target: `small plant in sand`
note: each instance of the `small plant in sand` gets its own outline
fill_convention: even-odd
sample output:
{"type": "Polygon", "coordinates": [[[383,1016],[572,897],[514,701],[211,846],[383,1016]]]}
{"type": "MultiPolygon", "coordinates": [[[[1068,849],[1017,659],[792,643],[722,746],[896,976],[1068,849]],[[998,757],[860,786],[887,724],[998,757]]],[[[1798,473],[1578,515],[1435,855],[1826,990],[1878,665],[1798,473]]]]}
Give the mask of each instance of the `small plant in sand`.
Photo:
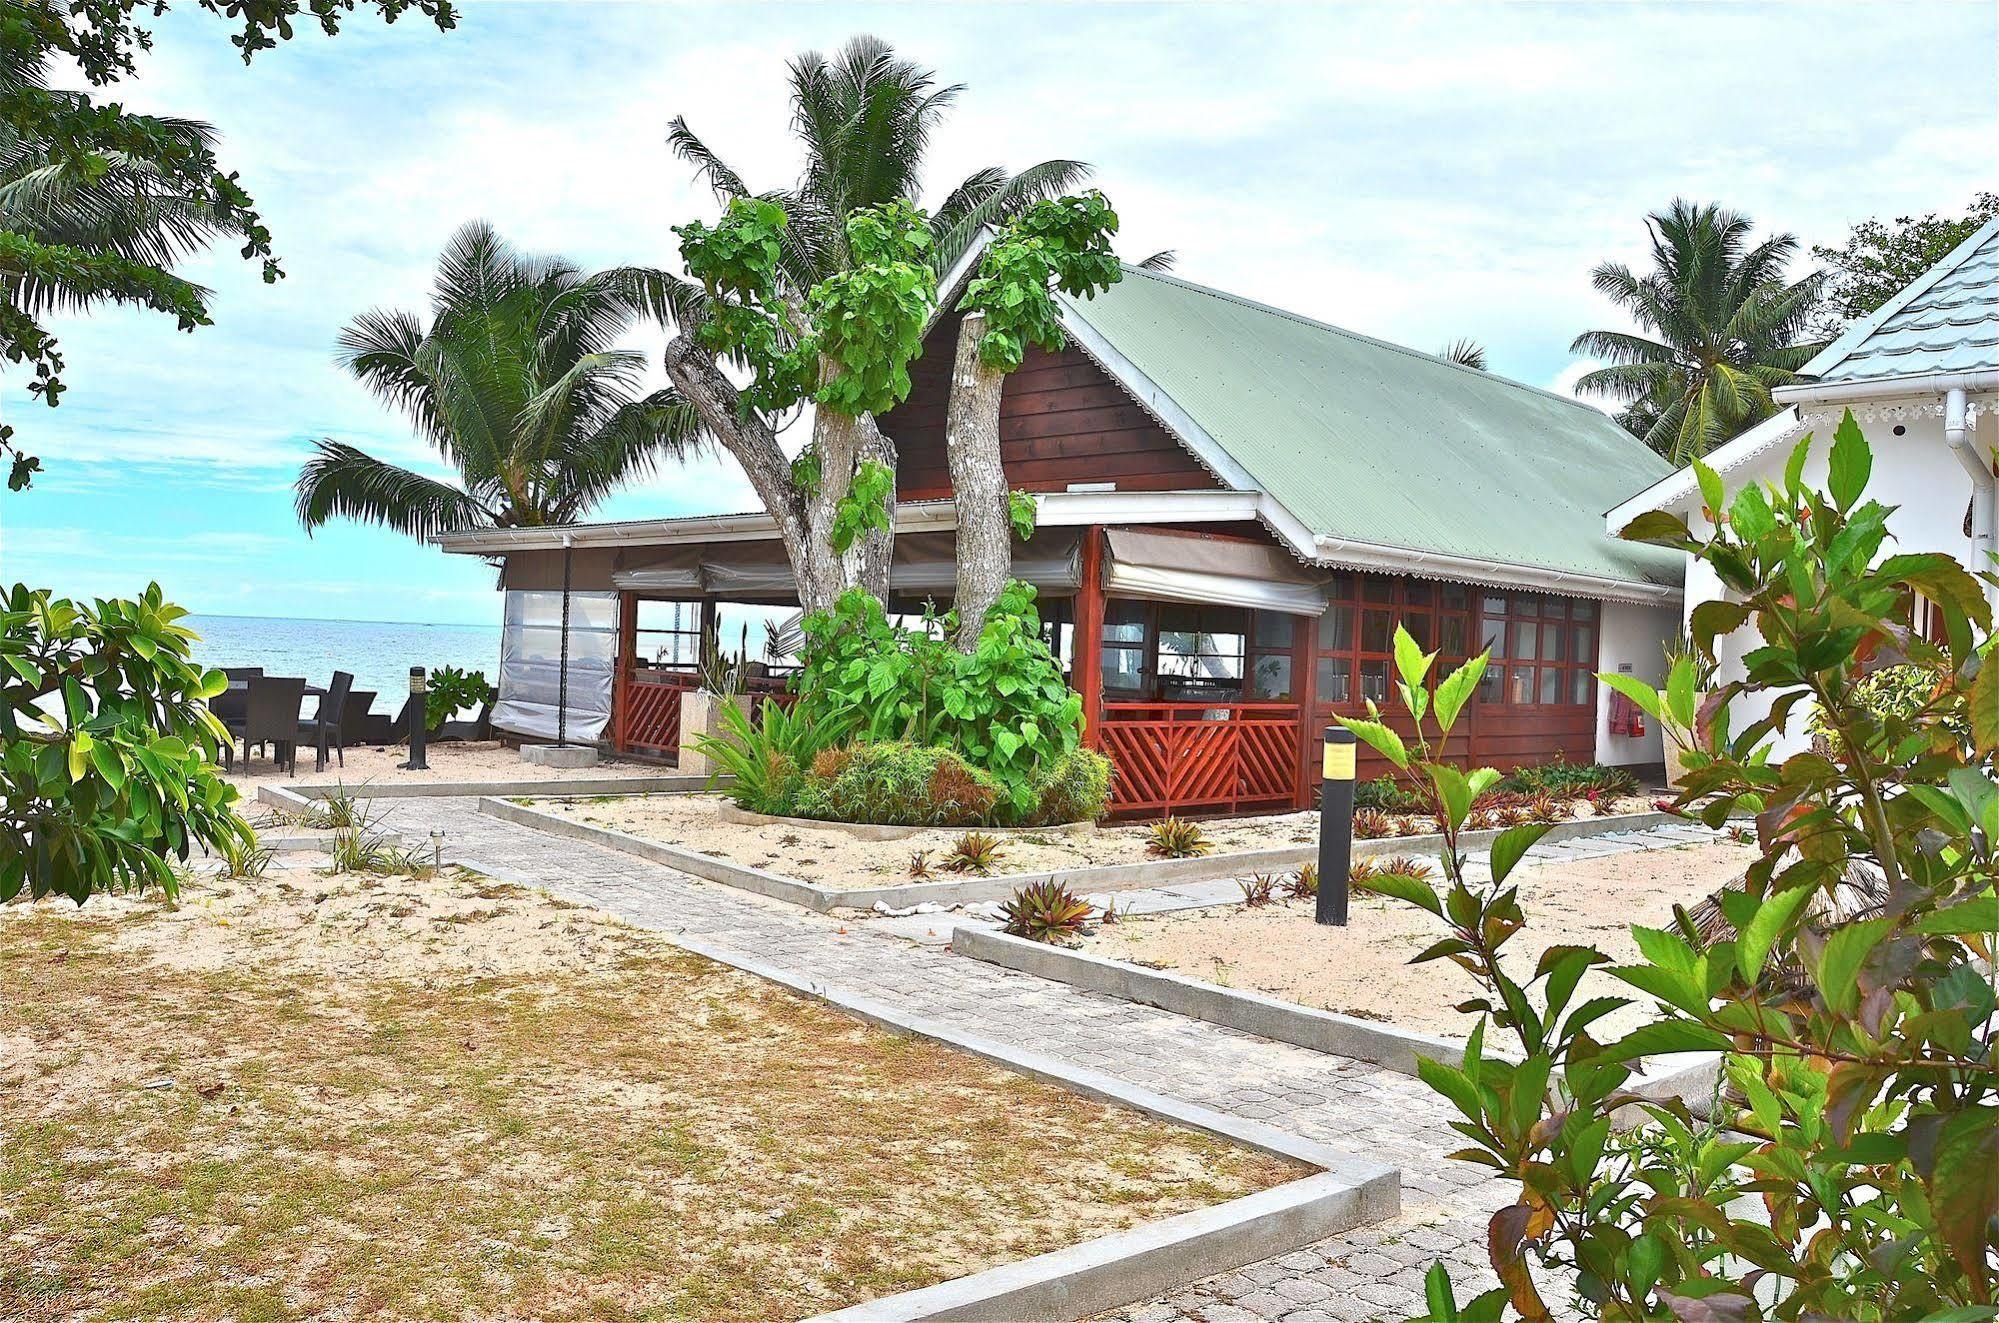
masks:
{"type": "Polygon", "coordinates": [[[1004,905],[1006,933],[1039,941],[1048,941],[1075,934],[1089,922],[1094,912],[1091,904],[1062,884],[1049,879],[1020,887],[1004,905]]]}
{"type": "Polygon", "coordinates": [[[935,869],[931,862],[931,851],[919,849],[912,852],[907,863],[907,876],[913,880],[926,880],[935,877],[935,869]]]}
{"type": "Polygon", "coordinates": [[[1284,886],[1287,894],[1291,899],[1310,899],[1317,896],[1319,888],[1319,874],[1317,865],[1308,863],[1286,878],[1284,886]]]}
{"type": "Polygon", "coordinates": [[[1240,879],[1237,884],[1242,893],[1244,905],[1248,907],[1259,907],[1273,903],[1277,894],[1277,879],[1272,875],[1264,873],[1257,873],[1246,879],[1240,879]]]}
{"type": "Polygon", "coordinates": [[[1393,856],[1376,862],[1374,873],[1376,877],[1393,878],[1403,878],[1420,880],[1434,876],[1434,870],[1427,862],[1419,858],[1408,856],[1393,856]]]}
{"type": "Polygon", "coordinates": [[[361,824],[366,815],[359,798],[342,784],[337,784],[331,794],[313,801],[299,816],[300,825],[308,828],[336,830],[355,827],[361,824]]]}
{"type": "Polygon", "coordinates": [[[1353,816],[1352,834],[1355,839],[1383,839],[1397,834],[1397,822],[1387,813],[1379,809],[1363,808],[1356,810],[1353,816]]]}
{"type": "Polygon", "coordinates": [[[988,833],[974,831],[965,833],[952,843],[945,865],[954,872],[986,876],[994,872],[1002,856],[1003,848],[999,839],[988,833]]]}
{"type": "Polygon", "coordinates": [[[1348,877],[1349,889],[1355,891],[1367,890],[1367,884],[1380,873],[1378,861],[1370,857],[1351,861],[1348,877]]]}
{"type": "Polygon", "coordinates": [[[271,848],[260,845],[253,836],[247,839],[232,837],[218,843],[217,852],[221,857],[223,866],[219,872],[220,877],[231,880],[256,880],[262,878],[273,860],[275,853],[271,848]]]}
{"type": "Polygon", "coordinates": [[[1551,794],[1539,793],[1531,798],[1526,808],[1529,821],[1536,824],[1552,824],[1567,820],[1568,816],[1567,806],[1551,794]]]}
{"type": "Polygon", "coordinates": [[[1148,828],[1148,854],[1164,858],[1181,858],[1203,856],[1213,853],[1214,845],[1207,840],[1204,829],[1197,823],[1170,815],[1148,828]]]}

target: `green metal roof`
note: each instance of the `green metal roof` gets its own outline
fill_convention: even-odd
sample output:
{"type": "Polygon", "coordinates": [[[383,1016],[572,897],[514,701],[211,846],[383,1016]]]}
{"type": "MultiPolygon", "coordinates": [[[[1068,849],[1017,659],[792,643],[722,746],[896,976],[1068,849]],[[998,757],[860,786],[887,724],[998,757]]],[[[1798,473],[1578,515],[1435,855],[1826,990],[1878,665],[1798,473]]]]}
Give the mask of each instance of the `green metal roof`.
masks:
{"type": "Polygon", "coordinates": [[[1090,301],[1065,300],[1066,309],[1113,352],[1157,390],[1154,411],[1229,484],[1262,490],[1318,535],[1377,545],[1648,584],[1680,585],[1683,569],[1678,553],[1618,542],[1604,534],[1603,512],[1671,471],[1671,466],[1599,411],[1579,402],[1168,276],[1127,267],[1123,281],[1090,301]]]}

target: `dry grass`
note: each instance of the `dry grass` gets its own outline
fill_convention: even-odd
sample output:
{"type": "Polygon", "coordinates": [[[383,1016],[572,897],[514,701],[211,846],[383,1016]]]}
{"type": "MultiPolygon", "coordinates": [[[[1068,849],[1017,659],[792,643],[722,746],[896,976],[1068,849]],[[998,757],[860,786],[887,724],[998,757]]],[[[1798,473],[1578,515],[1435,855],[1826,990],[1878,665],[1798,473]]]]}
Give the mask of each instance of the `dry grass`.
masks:
{"type": "Polygon", "coordinates": [[[457,873],[428,881],[323,876],[292,870],[249,884],[197,884],[176,908],[129,900],[0,909],[0,1116],[0,1318],[792,1318],[949,1278],[1268,1186],[1297,1174],[1286,1164],[1033,1082],[924,1042],[897,1037],[541,894],[457,873]]]}

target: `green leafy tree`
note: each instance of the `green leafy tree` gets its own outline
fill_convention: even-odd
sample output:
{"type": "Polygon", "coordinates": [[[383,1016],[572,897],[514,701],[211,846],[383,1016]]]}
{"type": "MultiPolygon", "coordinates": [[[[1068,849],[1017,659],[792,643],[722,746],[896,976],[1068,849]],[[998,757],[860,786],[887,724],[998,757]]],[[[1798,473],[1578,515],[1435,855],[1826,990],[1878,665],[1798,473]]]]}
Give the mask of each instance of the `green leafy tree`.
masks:
{"type": "MultiPolygon", "coordinates": [[[[1692,653],[1675,660],[1663,689],[1606,674],[1690,752],[1679,809],[1712,824],[1752,817],[1760,856],[1717,901],[1723,923],[1704,926],[1683,910],[1666,927],[1632,929],[1641,957],[1621,967],[1592,947],[1552,947],[1530,972],[1506,948],[1525,923],[1510,874],[1544,828],[1514,829],[1492,845],[1490,883],[1470,875],[1457,839],[1470,799],[1489,774],[1438,767],[1375,719],[1348,724],[1395,763],[1430,778],[1445,809],[1445,887],[1397,878],[1372,884],[1434,915],[1445,934],[1416,961],[1452,960],[1486,989],[1461,1066],[1421,1062],[1422,1076],[1457,1108],[1468,1147],[1454,1155],[1518,1182],[1518,1198],[1492,1217],[1487,1249],[1502,1288],[1460,1303],[1441,1263],[1429,1274],[1430,1319],[1553,1318],[1543,1290],[1565,1278],[1591,1318],[1699,1320],[1990,1320],[1999,1259],[1999,1070],[1992,1055],[1999,787],[1989,772],[1999,745],[1999,669],[1988,665],[1992,618],[1981,582],[1945,554],[1883,554],[1889,509],[1865,497],[1872,456],[1850,413],[1836,430],[1826,492],[1802,483],[1811,437],[1799,442],[1779,486],[1748,486],[1729,496],[1715,472],[1695,462],[1712,533],[1697,538],[1676,515],[1644,514],[1623,536],[1684,551],[1712,568],[1729,594],[1692,612],[1692,653]],[[1724,1082],[1712,1117],[1632,1092],[1633,1075],[1646,1057],[1713,1052],[1724,1082]],[[1889,651],[1938,676],[1921,702],[1883,706],[1856,692],[1863,669],[1889,651]],[[1834,750],[1771,759],[1769,738],[1808,702],[1821,713],[1834,750]],[[1593,969],[1635,995],[1656,1017],[1609,1043],[1594,1029],[1628,997],[1578,994],[1593,969]],[[1754,631],[1742,676],[1697,699],[1697,673],[1726,635],[1754,631]],[[1946,642],[1931,643],[1906,625],[1915,597],[1939,612],[1946,642]],[[1768,714],[1738,722],[1737,707],[1768,714]]],[[[1430,658],[1397,634],[1402,700],[1414,718],[1447,732],[1484,659],[1425,689],[1430,658]]]]}
{"type": "MultiPolygon", "coordinates": [[[[948,191],[933,213],[918,207],[928,144],[959,90],[865,36],[830,58],[810,53],[792,64],[792,111],[805,166],[793,186],[755,194],[682,120],[675,120],[669,141],[725,202],[719,222],[676,227],[689,278],[635,268],[616,277],[674,330],[665,354],[666,371],[712,435],[738,462],[780,529],[806,608],[825,611],[851,585],[885,597],[893,539],[895,447],[875,418],[907,395],[908,370],[936,304],[938,278],[989,228],[1003,230],[1087,173],[1077,162],[1051,160],[1014,176],[996,168],[976,172],[948,191]],[[813,439],[795,463],[781,450],[778,437],[807,403],[813,406],[813,439]],[[747,386],[723,370],[724,363],[750,374],[747,386]]],[[[1003,522],[1007,512],[1003,481],[996,506],[1003,522]]]]}
{"type": "Polygon", "coordinates": [[[1829,279],[1813,323],[1815,338],[1831,340],[1853,322],[1871,314],[1950,253],[1981,226],[1999,215],[1999,193],[1979,192],[1962,216],[1897,216],[1891,223],[1872,218],[1853,226],[1845,242],[1837,247],[1814,245],[1812,255],[1826,268],[1829,279]]]}
{"type": "Polygon", "coordinates": [[[205,704],[227,684],[220,671],[204,671],[189,660],[193,633],[180,623],[186,612],[165,600],[156,583],[140,599],[79,604],[16,584],[0,607],[0,901],[59,893],[82,903],[92,892],[158,886],[171,897],[177,888],[173,860],[185,861],[196,846],[220,852],[254,844],[250,830],[234,811],[237,790],[216,775],[214,759],[227,734],[205,704]]]}
{"type": "MultiPolygon", "coordinates": [[[[208,292],[169,270],[180,259],[218,235],[239,237],[244,258],[260,262],[267,282],[281,277],[271,238],[246,190],[217,160],[212,131],[191,121],[134,113],[96,96],[47,86],[51,67],[74,68],[94,89],[114,85],[137,72],[137,57],[152,46],[144,20],[167,11],[165,0],[77,0],[69,4],[0,0],[0,357],[30,370],[29,393],[55,407],[65,387],[63,355],[42,316],[115,302],[170,315],[184,331],[209,323],[208,292]]],[[[294,20],[305,16],[330,36],[364,3],[390,22],[413,9],[447,30],[455,24],[455,10],[447,0],[262,0],[249,4],[200,6],[238,26],[232,38],[246,60],[294,34],[294,20]]],[[[11,425],[0,424],[0,456],[9,459],[9,489],[27,488],[41,463],[16,443],[11,425]]]]}
{"type": "Polygon", "coordinates": [[[337,516],[377,523],[419,538],[467,528],[532,526],[573,521],[665,456],[685,456],[699,443],[697,420],[670,387],[638,396],[644,355],[616,345],[637,311],[614,283],[592,278],[559,259],[527,257],[510,248],[485,223],[472,223],[454,235],[439,260],[428,327],[415,313],[377,309],[355,319],[342,331],[340,362],[382,402],[401,411],[460,476],[456,486],[390,463],[343,442],[320,440],[296,483],[297,512],[309,530],[337,516]]]}
{"type": "Polygon", "coordinates": [[[1752,244],[1750,219],[1738,213],[1676,199],[1667,210],[1649,217],[1653,270],[1640,275],[1621,263],[1602,263],[1593,272],[1593,286],[1625,310],[1639,331],[1594,330],[1576,337],[1570,349],[1610,364],[1580,377],[1577,389],[1625,403],[1618,420],[1655,451],[1683,465],[1777,411],[1771,390],[1798,381],[1798,371],[1823,345],[1804,336],[1826,278],[1818,272],[1786,284],[1784,271],[1799,247],[1793,235],[1779,234],[1752,244]]]}

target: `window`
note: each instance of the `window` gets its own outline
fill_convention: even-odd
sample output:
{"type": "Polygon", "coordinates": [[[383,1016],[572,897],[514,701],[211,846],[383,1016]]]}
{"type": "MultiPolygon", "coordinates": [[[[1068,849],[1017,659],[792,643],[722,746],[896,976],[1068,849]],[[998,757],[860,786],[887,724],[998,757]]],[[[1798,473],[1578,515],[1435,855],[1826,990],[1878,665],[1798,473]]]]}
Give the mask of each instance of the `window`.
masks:
{"type": "Polygon", "coordinates": [[[1175,605],[1157,607],[1157,661],[1159,676],[1159,698],[1164,701],[1238,700],[1242,693],[1248,642],[1246,634],[1249,613],[1239,608],[1175,605]]]}
{"type": "Polygon", "coordinates": [[[1251,617],[1246,691],[1245,696],[1250,701],[1289,702],[1296,698],[1293,669],[1293,647],[1297,632],[1305,625],[1291,616],[1279,612],[1257,611],[1251,617]]]}
{"type": "Polygon", "coordinates": [[[702,608],[700,602],[641,599],[636,602],[636,619],[634,657],[638,665],[689,669],[698,665],[700,658],[702,608]]]}
{"type": "Polygon", "coordinates": [[[1393,678],[1393,637],[1399,623],[1425,651],[1440,651],[1439,667],[1452,667],[1462,662],[1471,630],[1472,592],[1462,584],[1368,574],[1334,576],[1327,585],[1329,606],[1316,625],[1315,695],[1320,706],[1357,708],[1370,698],[1379,704],[1389,700],[1393,678]]]}
{"type": "Polygon", "coordinates": [[[1143,603],[1115,600],[1106,603],[1102,653],[1103,687],[1106,695],[1143,695],[1148,682],[1149,630],[1150,611],[1143,603]]]}
{"type": "Polygon", "coordinates": [[[1597,657],[1596,602],[1535,594],[1487,591],[1480,595],[1480,635],[1482,644],[1492,655],[1479,692],[1480,702],[1541,706],[1585,706],[1594,701],[1594,673],[1597,657]]]}

